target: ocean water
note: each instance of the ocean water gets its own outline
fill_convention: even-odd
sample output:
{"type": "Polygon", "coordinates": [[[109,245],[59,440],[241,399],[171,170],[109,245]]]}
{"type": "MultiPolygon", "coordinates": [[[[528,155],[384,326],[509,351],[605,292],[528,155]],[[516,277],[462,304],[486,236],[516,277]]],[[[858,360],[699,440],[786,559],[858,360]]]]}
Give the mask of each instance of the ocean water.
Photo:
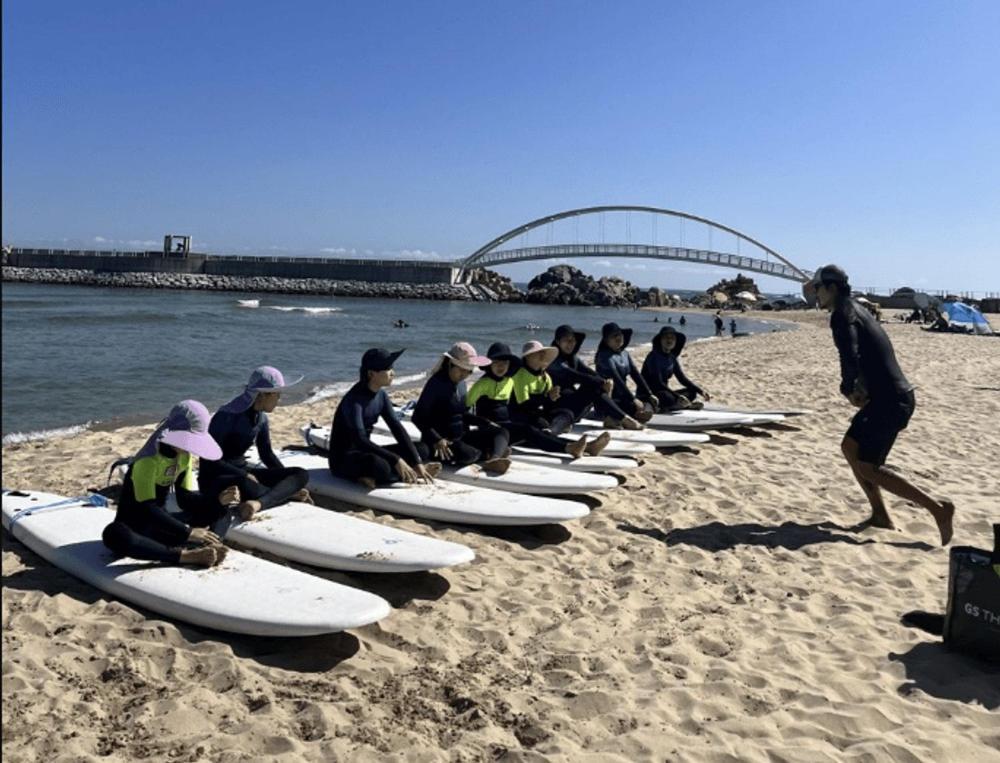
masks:
{"type": "MultiPolygon", "coordinates": [[[[634,344],[649,342],[668,314],[626,309],[337,298],[317,296],[117,289],[33,284],[4,283],[2,287],[2,427],[4,443],[71,433],[82,427],[107,427],[159,420],[178,400],[195,397],[213,409],[238,393],[254,366],[275,365],[288,376],[305,375],[304,381],[283,396],[284,403],[338,396],[356,380],[360,356],[370,346],[407,350],[397,363],[397,385],[419,384],[441,353],[458,340],[470,341],[483,354],[493,341],[504,341],[516,351],[532,338],[550,344],[555,326],[566,322],[589,334],[583,351],[595,350],[603,323],[611,320],[635,329],[634,344]],[[393,328],[396,319],[409,323],[409,328],[393,328]]],[[[714,334],[711,316],[689,314],[684,328],[690,339],[714,334]]],[[[739,331],[761,332],[781,329],[783,323],[737,317],[739,331]]]]}

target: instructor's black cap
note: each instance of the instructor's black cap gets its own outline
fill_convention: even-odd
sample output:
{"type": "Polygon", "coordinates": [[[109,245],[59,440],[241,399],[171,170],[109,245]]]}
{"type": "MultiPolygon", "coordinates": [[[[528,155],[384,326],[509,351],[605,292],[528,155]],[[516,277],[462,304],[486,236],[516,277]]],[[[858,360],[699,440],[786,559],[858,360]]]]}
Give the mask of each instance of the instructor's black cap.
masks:
{"type": "Polygon", "coordinates": [[[381,372],[391,368],[397,359],[405,350],[402,349],[394,352],[390,352],[382,348],[371,348],[364,353],[361,363],[361,370],[381,372]]]}
{"type": "Polygon", "coordinates": [[[810,284],[814,287],[821,285],[830,285],[835,284],[844,285],[848,285],[848,277],[845,271],[837,265],[829,264],[818,269],[814,274],[810,284]]]}

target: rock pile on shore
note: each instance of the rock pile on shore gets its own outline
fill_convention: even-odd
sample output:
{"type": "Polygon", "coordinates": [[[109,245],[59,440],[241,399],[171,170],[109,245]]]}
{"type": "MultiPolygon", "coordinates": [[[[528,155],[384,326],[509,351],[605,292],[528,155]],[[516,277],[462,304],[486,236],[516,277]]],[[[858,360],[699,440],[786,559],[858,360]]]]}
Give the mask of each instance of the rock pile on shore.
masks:
{"type": "Polygon", "coordinates": [[[557,265],[550,268],[529,282],[526,301],[530,303],[544,304],[592,306],[631,306],[638,301],[639,289],[629,282],[615,276],[605,277],[596,280],[573,266],[565,265],[557,265]]]}
{"type": "Polygon", "coordinates": [[[383,298],[472,301],[481,297],[465,286],[453,286],[438,284],[378,283],[356,281],[340,281],[321,279],[299,279],[268,277],[244,277],[191,274],[138,272],[112,273],[83,270],[3,267],[3,281],[111,287],[307,294],[370,298],[383,298]]]}

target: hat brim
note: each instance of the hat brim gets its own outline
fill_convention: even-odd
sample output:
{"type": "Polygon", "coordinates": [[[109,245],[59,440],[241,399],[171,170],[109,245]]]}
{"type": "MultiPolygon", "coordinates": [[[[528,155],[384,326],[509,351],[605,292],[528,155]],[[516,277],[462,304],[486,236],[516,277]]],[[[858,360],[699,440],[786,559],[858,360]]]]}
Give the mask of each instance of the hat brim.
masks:
{"type": "Polygon", "coordinates": [[[270,387],[250,387],[247,391],[254,393],[261,393],[280,392],[296,385],[304,379],[304,374],[293,381],[284,383],[283,385],[270,387]]]}
{"type": "Polygon", "coordinates": [[[536,355],[541,354],[545,363],[550,363],[559,355],[559,349],[554,347],[541,347],[541,348],[525,353],[521,358],[526,358],[531,355],[536,355]]]}
{"type": "Polygon", "coordinates": [[[160,442],[181,450],[188,452],[200,458],[211,461],[219,460],[222,456],[222,449],[210,434],[178,430],[166,430],[160,438],[160,442]]]}
{"type": "Polygon", "coordinates": [[[478,368],[482,368],[490,365],[493,361],[489,358],[485,356],[475,356],[468,358],[456,358],[448,353],[443,353],[443,357],[448,359],[451,363],[465,370],[473,371],[478,368]]]}

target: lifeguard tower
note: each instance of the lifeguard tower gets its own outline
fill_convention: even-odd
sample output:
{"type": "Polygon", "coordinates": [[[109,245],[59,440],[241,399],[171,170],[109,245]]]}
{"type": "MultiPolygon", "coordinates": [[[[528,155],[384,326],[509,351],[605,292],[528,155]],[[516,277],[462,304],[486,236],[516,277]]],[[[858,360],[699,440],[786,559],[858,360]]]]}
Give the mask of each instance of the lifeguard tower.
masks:
{"type": "Polygon", "coordinates": [[[192,237],[189,235],[168,234],[164,236],[164,246],[163,251],[165,256],[172,257],[186,257],[190,254],[192,237]]]}

